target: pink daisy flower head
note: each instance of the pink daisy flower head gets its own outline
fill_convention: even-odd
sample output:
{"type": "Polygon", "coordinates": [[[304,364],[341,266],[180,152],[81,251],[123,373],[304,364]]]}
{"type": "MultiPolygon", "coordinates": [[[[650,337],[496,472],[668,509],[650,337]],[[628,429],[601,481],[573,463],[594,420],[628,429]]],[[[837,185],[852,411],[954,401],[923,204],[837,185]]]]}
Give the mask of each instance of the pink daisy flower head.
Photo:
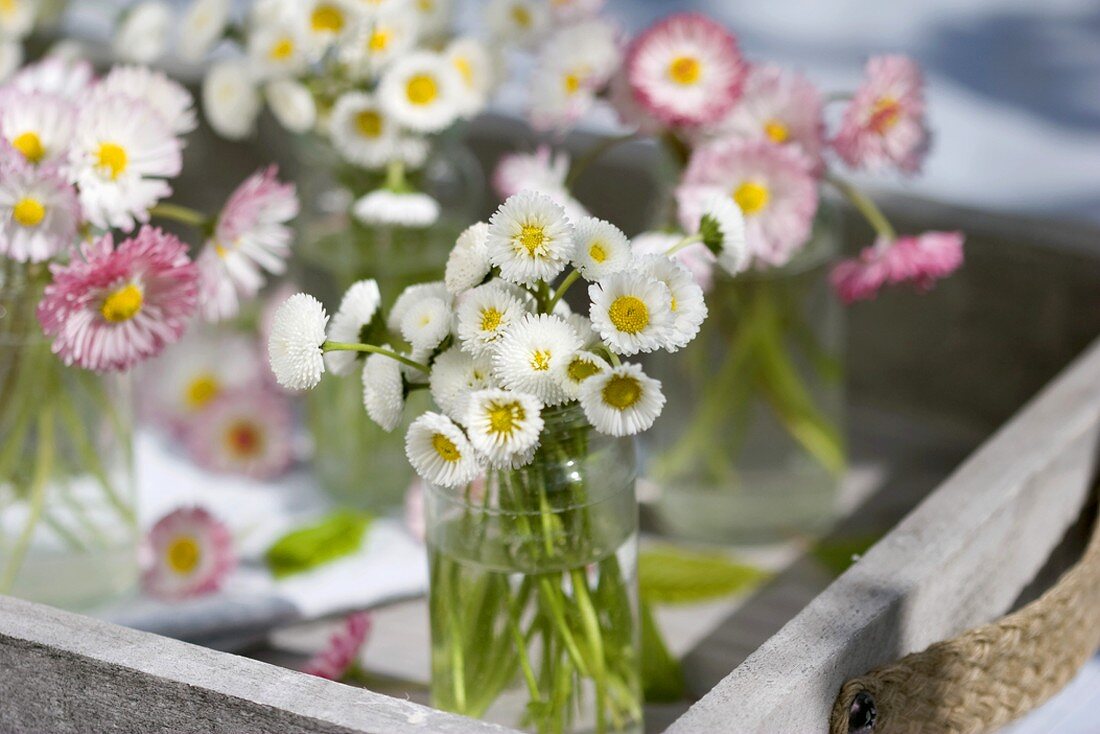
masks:
{"type": "Polygon", "coordinates": [[[660,21],[637,37],[628,50],[625,62],[626,78],[635,101],[643,110],[668,127],[694,127],[715,123],[730,110],[741,94],[747,70],[735,37],[719,23],[699,13],[679,13],[660,21]]]}
{"type": "Polygon", "coordinates": [[[39,62],[25,66],[10,79],[9,86],[20,91],[30,93],[38,92],[57,96],[72,101],[77,101],[90,89],[94,81],[94,71],[91,63],[83,59],[68,58],[58,55],[54,55],[45,58],[39,62]]]}
{"type": "Polygon", "coordinates": [[[925,119],[922,72],[916,62],[904,56],[891,55],[870,58],[865,69],[865,79],[844,112],[840,128],[832,143],[839,156],[851,167],[879,171],[894,167],[909,175],[919,171],[929,144],[929,136],[925,119]]]}
{"type": "Polygon", "coordinates": [[[76,192],[53,166],[36,167],[28,163],[8,145],[0,154],[0,254],[19,262],[41,262],[60,254],[75,244],[80,220],[80,210],[76,192]]]}
{"type": "Polygon", "coordinates": [[[917,236],[903,236],[891,242],[881,238],[871,247],[865,248],[857,258],[841,262],[832,271],[830,279],[838,295],[845,304],[874,299],[883,286],[909,282],[922,292],[931,289],[937,280],[947,277],[962,265],[964,258],[963,252],[964,236],[961,232],[928,232],[917,236]]]}
{"type": "Polygon", "coordinates": [[[355,662],[360,650],[368,638],[372,625],[371,615],[364,611],[359,611],[346,616],[339,629],[332,634],[326,647],[307,662],[303,670],[305,673],[331,680],[337,681],[344,677],[355,662]]]}
{"type": "Polygon", "coordinates": [[[125,240],[116,247],[110,233],[82,246],[81,257],[64,264],[52,264],[53,282],[47,286],[38,307],[38,318],[45,333],[53,339],[53,349],[66,363],[97,371],[126,370],[144,359],[154,356],[182,336],[197,306],[198,271],[187,255],[187,248],[179,239],[156,228],[145,226],[133,237],[125,240]]]}
{"type": "Polygon", "coordinates": [[[710,204],[719,196],[730,196],[743,213],[749,254],[758,265],[783,266],[808,241],[818,203],[818,189],[808,160],[793,148],[780,146],[766,140],[727,140],[713,142],[699,148],[693,153],[676,193],[682,224],[692,232],[710,204]]]}
{"type": "Polygon", "coordinates": [[[268,391],[252,389],[233,392],[215,399],[209,407],[191,421],[187,435],[187,442],[191,455],[199,465],[211,471],[228,474],[237,474],[259,479],[269,479],[284,473],[292,464],[292,419],[290,407],[286,398],[268,391]]]}
{"type": "Polygon", "coordinates": [[[769,140],[776,144],[793,146],[803,153],[816,167],[820,168],[825,129],[822,111],[823,106],[821,94],[803,75],[770,65],[753,66],[748,74],[743,95],[727,116],[718,125],[717,134],[753,140],[769,140]]]}
{"type": "Polygon", "coordinates": [[[570,163],[569,155],[564,152],[554,153],[548,145],[540,145],[533,153],[519,152],[512,152],[501,157],[492,175],[492,183],[494,190],[501,199],[506,199],[527,189],[533,189],[541,191],[564,189],[570,163]]]}
{"type": "Polygon", "coordinates": [[[203,508],[179,508],[160,519],[151,529],[146,537],[145,550],[146,562],[142,577],[142,587],[147,594],[160,599],[175,600],[203,595],[218,591],[237,564],[231,533],[225,525],[203,508]]]}

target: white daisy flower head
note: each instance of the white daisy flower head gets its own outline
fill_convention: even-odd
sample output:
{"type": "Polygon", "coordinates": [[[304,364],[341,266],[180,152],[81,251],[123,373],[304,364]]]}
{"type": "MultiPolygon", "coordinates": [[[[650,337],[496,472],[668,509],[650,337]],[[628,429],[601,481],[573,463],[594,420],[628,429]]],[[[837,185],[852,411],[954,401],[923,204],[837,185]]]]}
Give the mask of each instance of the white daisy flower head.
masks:
{"type": "Polygon", "coordinates": [[[325,362],[323,356],[323,345],[326,340],[326,328],[329,318],[322,304],[314,297],[304,293],[298,293],[286,300],[275,312],[268,341],[268,353],[270,365],[278,383],[285,388],[292,390],[311,389],[317,385],[325,371],[325,362]]]}
{"type": "Polygon", "coordinates": [[[475,287],[483,282],[491,270],[487,249],[488,223],[478,222],[464,230],[459,236],[447,260],[445,272],[445,282],[448,289],[452,294],[457,294],[475,287]]]}
{"type": "Polygon", "coordinates": [[[0,133],[29,164],[39,164],[65,161],[75,129],[76,112],[72,104],[60,95],[12,90],[0,94],[0,133]]]}
{"type": "Polygon", "coordinates": [[[418,16],[422,36],[430,39],[445,34],[450,28],[452,23],[453,7],[454,0],[412,0],[412,4],[418,16]]]}
{"type": "Polygon", "coordinates": [[[359,78],[373,77],[390,63],[415,48],[420,32],[419,20],[416,10],[408,3],[389,2],[378,8],[371,8],[370,12],[364,13],[355,31],[340,44],[339,55],[341,60],[353,76],[359,78]]]}
{"type": "MultiPolygon", "coordinates": [[[[328,339],[333,342],[346,343],[373,343],[386,328],[380,312],[381,296],[376,280],[371,279],[356,282],[345,292],[338,310],[332,318],[328,328],[328,339]]],[[[364,358],[363,353],[352,351],[330,351],[325,354],[325,360],[328,368],[333,374],[342,375],[350,374],[356,364],[364,358]]]]}
{"type": "Polygon", "coordinates": [[[23,38],[31,32],[36,22],[39,8],[42,4],[40,0],[9,0],[0,7],[0,36],[15,41],[23,38]]]}
{"type": "Polygon", "coordinates": [[[610,368],[585,380],[580,389],[580,403],[587,418],[596,430],[605,434],[618,437],[634,435],[649,429],[662,411],[665,401],[660,382],[645,375],[640,366],[628,363],[610,368]]]}
{"type": "Polygon", "coordinates": [[[438,355],[433,364],[429,383],[432,397],[434,401],[444,413],[459,423],[465,423],[470,395],[474,392],[496,386],[492,374],[491,362],[488,356],[474,357],[455,346],[438,355]]]}
{"type": "Polygon", "coordinates": [[[227,27],[232,4],[231,0],[193,0],[185,12],[180,22],[177,38],[177,48],[180,55],[185,61],[196,63],[202,60],[205,56],[222,38],[227,27]]]}
{"type": "Polygon", "coordinates": [[[38,62],[22,68],[11,80],[11,87],[27,93],[39,92],[56,95],[72,101],[87,92],[94,82],[95,72],[90,62],[83,58],[76,58],[52,52],[50,55],[38,62]]]}
{"type": "Polygon", "coordinates": [[[387,328],[392,332],[400,332],[402,322],[405,316],[416,302],[430,298],[439,298],[451,304],[451,296],[443,281],[431,281],[431,282],[415,284],[405,288],[394,302],[387,315],[387,328]]]}
{"type": "Polygon", "coordinates": [[[509,197],[490,219],[487,244],[490,262],[500,269],[501,277],[516,284],[531,285],[540,280],[550,282],[563,271],[572,258],[574,251],[573,228],[562,207],[547,195],[531,191],[525,191],[509,197]]]}
{"type": "Polygon", "coordinates": [[[401,126],[417,133],[438,133],[454,123],[460,113],[460,100],[464,82],[458,72],[444,56],[428,51],[417,51],[403,56],[385,69],[378,90],[379,100],[384,110],[401,126]]]}
{"type": "Polygon", "coordinates": [[[542,415],[543,403],[535,396],[524,392],[491,388],[472,393],[469,398],[465,423],[469,431],[470,441],[476,450],[486,457],[493,466],[499,468],[511,468],[529,461],[539,441],[544,422],[542,415]]]}
{"type": "Polygon", "coordinates": [[[457,310],[457,333],[462,349],[472,355],[479,356],[487,356],[509,327],[518,322],[527,314],[527,310],[520,299],[496,282],[490,282],[472,289],[464,294],[457,310]]]}
{"type": "Polygon", "coordinates": [[[539,42],[549,25],[550,19],[548,5],[544,0],[489,0],[485,8],[485,20],[490,33],[495,40],[514,44],[524,47],[533,47],[539,42]]]}
{"type": "Polygon", "coordinates": [[[627,271],[612,276],[589,287],[591,303],[590,315],[595,329],[614,352],[626,356],[653,351],[663,346],[671,320],[671,293],[665,284],[643,273],[627,271]]]}
{"type": "Polygon", "coordinates": [[[459,97],[459,113],[464,117],[472,117],[483,109],[494,86],[495,80],[493,60],[488,50],[482,42],[472,37],[460,37],[451,41],[443,52],[444,57],[458,73],[462,81],[461,90],[459,97]]]}
{"type": "Polygon", "coordinates": [[[130,232],[137,222],[149,221],[148,210],[172,191],[165,178],[177,177],[182,167],[181,144],[160,116],[147,104],[122,96],[102,96],[90,101],[81,111],[69,152],[70,178],[78,184],[82,209],[87,220],[103,229],[115,227],[130,232]]]}
{"type": "Polygon", "coordinates": [[[328,133],[337,151],[349,161],[367,168],[381,168],[397,157],[398,128],[383,111],[373,95],[357,91],[342,94],[337,100],[331,112],[328,124],[328,133]]]}
{"type": "Polygon", "coordinates": [[[598,18],[561,27],[553,33],[540,50],[531,82],[533,92],[531,96],[530,118],[537,129],[563,129],[576,122],[594,105],[597,95],[608,83],[622,61],[618,30],[609,22],[598,18]]]}
{"type": "Polygon", "coordinates": [[[247,53],[253,75],[258,79],[272,79],[294,77],[306,70],[316,56],[299,24],[278,17],[263,22],[253,28],[249,34],[247,41],[247,53]]]}
{"type": "Polygon", "coordinates": [[[558,377],[560,365],[581,348],[581,343],[572,326],[560,317],[546,314],[527,314],[506,329],[494,346],[492,358],[495,376],[502,386],[536,395],[545,405],[552,406],[565,401],[568,397],[558,377]]]}
{"type": "Polygon", "coordinates": [[[167,49],[170,31],[175,20],[171,6],[162,0],[147,0],[136,5],[126,11],[116,32],[112,47],[115,55],[122,59],[143,64],[152,63],[162,56],[167,49]]]}
{"type": "Polygon", "coordinates": [[[448,488],[457,488],[474,480],[482,471],[474,449],[464,433],[450,418],[430,411],[417,418],[411,425],[406,435],[406,454],[415,471],[430,484],[448,488]]]}
{"type": "Polygon", "coordinates": [[[397,192],[386,189],[378,189],[365,195],[355,202],[352,209],[353,214],[362,224],[420,228],[429,227],[438,220],[441,209],[439,203],[429,195],[417,191],[397,192]]]}
{"type": "Polygon", "coordinates": [[[605,5],[606,0],[552,0],[551,7],[552,16],[555,22],[562,23],[569,23],[596,16],[605,5]]]}
{"type": "Polygon", "coordinates": [[[630,242],[619,228],[608,222],[594,217],[588,217],[576,222],[574,229],[575,252],[573,261],[576,268],[586,280],[597,281],[625,270],[632,263],[630,242]]]}
{"type": "Polygon", "coordinates": [[[689,344],[697,335],[708,313],[703,290],[686,266],[679,262],[662,255],[648,255],[639,258],[638,264],[647,275],[663,283],[668,287],[671,298],[670,302],[671,322],[667,330],[663,347],[670,352],[675,352],[689,344]]]}
{"type": "Polygon", "coordinates": [[[716,255],[718,263],[728,274],[735,275],[747,269],[753,257],[747,242],[745,219],[740,207],[728,196],[715,196],[704,209],[699,222],[699,232],[703,239],[703,243],[716,255]]]}
{"type": "MultiPolygon", "coordinates": [[[[678,249],[671,257],[686,267],[705,292],[712,288],[715,256],[701,241],[678,249]]],[[[677,246],[687,236],[684,232],[648,231],[635,236],[632,241],[632,250],[636,258],[647,255],[658,255],[667,256],[668,252],[677,246]]]]}
{"type": "Polygon", "coordinates": [[[162,119],[177,136],[192,132],[197,126],[193,97],[183,86],[162,72],[138,65],[120,65],[112,68],[93,90],[94,96],[120,96],[146,102],[162,119]]]}
{"type": "Polygon", "coordinates": [[[316,103],[312,94],[305,85],[292,79],[277,79],[267,83],[264,88],[264,95],[274,117],[284,128],[293,133],[305,133],[313,128],[317,119],[316,103]]]}
{"type": "MultiPolygon", "coordinates": [[[[405,404],[405,387],[400,363],[388,356],[377,354],[369,354],[364,362],[362,372],[363,400],[366,411],[371,419],[385,431],[392,432],[400,423],[405,404]]],[[[384,346],[389,349],[389,345],[384,346]]]]}
{"type": "Polygon", "coordinates": [[[557,377],[569,398],[575,400],[579,398],[581,389],[584,383],[590,378],[601,374],[608,369],[608,364],[603,358],[591,352],[582,350],[576,352],[566,360],[559,363],[557,377]]]}
{"type": "Polygon", "coordinates": [[[262,101],[248,62],[244,59],[233,58],[215,62],[204,77],[202,87],[202,98],[205,117],[215,132],[226,138],[235,140],[247,137],[253,130],[262,105],[262,101]]]}
{"type": "Polygon", "coordinates": [[[353,0],[299,0],[296,4],[299,16],[295,19],[295,27],[304,29],[304,37],[311,51],[318,53],[322,52],[334,43],[350,34],[355,28],[359,20],[359,9],[353,0]]]}
{"type": "Polygon", "coordinates": [[[574,330],[580,340],[583,349],[587,349],[594,346],[599,343],[600,337],[598,333],[595,329],[591,320],[582,314],[575,313],[571,313],[564,316],[565,319],[574,330]]]}
{"type": "Polygon", "coordinates": [[[411,305],[401,320],[401,334],[417,354],[429,353],[437,347],[450,335],[453,319],[449,301],[439,298],[425,298],[411,305]]]}

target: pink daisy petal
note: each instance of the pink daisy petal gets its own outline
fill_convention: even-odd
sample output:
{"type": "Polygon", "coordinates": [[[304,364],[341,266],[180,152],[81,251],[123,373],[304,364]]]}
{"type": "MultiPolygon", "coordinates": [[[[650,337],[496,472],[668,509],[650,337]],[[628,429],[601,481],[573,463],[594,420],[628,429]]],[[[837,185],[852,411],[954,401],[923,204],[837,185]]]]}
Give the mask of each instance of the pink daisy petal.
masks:
{"type": "Polygon", "coordinates": [[[920,291],[927,291],[939,280],[951,274],[962,265],[964,258],[963,250],[964,236],[961,232],[928,232],[917,236],[903,236],[891,243],[881,240],[861,252],[858,258],[841,262],[832,271],[830,279],[838,295],[844,303],[849,304],[862,300],[874,299],[884,285],[910,282],[920,291]]]}
{"type": "Polygon", "coordinates": [[[80,223],[80,208],[76,192],[52,164],[32,165],[5,142],[0,142],[0,239],[0,254],[19,262],[42,262],[66,251],[75,244],[80,223]]]}
{"type": "Polygon", "coordinates": [[[372,618],[368,612],[360,611],[347,615],[341,626],[330,638],[328,646],[308,661],[303,669],[305,673],[332,680],[341,680],[354,663],[371,630],[372,618]]]}
{"type": "Polygon", "coordinates": [[[203,508],[179,508],[156,522],[147,535],[145,552],[148,562],[142,576],[142,588],[151,596],[168,600],[188,598],[215,592],[220,589],[237,563],[230,532],[226,526],[203,508]]]}
{"type": "MultiPolygon", "coordinates": [[[[280,182],[277,177],[278,169],[273,165],[250,176],[230,195],[218,218],[213,240],[215,248],[225,261],[230,272],[263,270],[275,274],[284,272],[293,233],[286,223],[297,216],[300,208],[294,185],[280,182]]],[[[252,296],[258,288],[255,284],[244,279],[252,296]]]]}
{"type": "Polygon", "coordinates": [[[258,479],[268,479],[284,473],[292,463],[292,418],[290,406],[285,397],[265,390],[246,389],[219,397],[205,410],[191,420],[187,434],[187,444],[192,456],[199,465],[216,472],[243,475],[258,479]]]}

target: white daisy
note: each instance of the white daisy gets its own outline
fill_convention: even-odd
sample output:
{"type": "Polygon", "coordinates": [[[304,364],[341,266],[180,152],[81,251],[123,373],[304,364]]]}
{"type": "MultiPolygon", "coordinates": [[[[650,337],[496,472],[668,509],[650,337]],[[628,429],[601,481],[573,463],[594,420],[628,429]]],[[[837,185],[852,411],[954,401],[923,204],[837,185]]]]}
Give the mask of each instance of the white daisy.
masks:
{"type": "Polygon", "coordinates": [[[390,3],[364,15],[355,31],[340,45],[339,56],[352,75],[359,78],[372,77],[395,59],[407,53],[416,45],[419,34],[419,21],[416,11],[409,4],[390,3]]]}
{"type": "Polygon", "coordinates": [[[529,285],[541,280],[549,282],[562,272],[572,257],[574,252],[573,229],[563,209],[545,194],[527,191],[509,197],[490,219],[487,245],[491,262],[500,269],[502,278],[518,284],[529,285]]]}
{"type": "Polygon", "coordinates": [[[574,330],[581,342],[582,348],[587,349],[599,343],[600,339],[599,335],[594,328],[590,319],[581,314],[571,313],[564,317],[569,324],[574,330]]]}
{"type": "Polygon", "coordinates": [[[266,22],[253,29],[247,38],[247,52],[253,74],[260,79],[284,78],[298,75],[308,67],[313,58],[313,53],[300,27],[290,22],[279,20],[275,22],[266,22]]]}
{"type": "Polygon", "coordinates": [[[528,314],[507,328],[493,348],[493,360],[494,374],[504,387],[531,393],[548,405],[557,405],[568,397],[558,378],[559,366],[581,348],[581,343],[574,330],[566,321],[559,317],[545,314],[528,314]]]}
{"type": "Polygon", "coordinates": [[[663,283],[668,287],[671,298],[670,302],[671,322],[666,332],[663,347],[670,352],[675,352],[684,347],[694,339],[707,315],[708,311],[705,303],[703,290],[686,267],[679,262],[662,255],[650,255],[639,258],[638,264],[645,274],[663,283]]]}
{"type": "Polygon", "coordinates": [[[19,91],[10,91],[0,96],[0,133],[29,163],[38,164],[64,160],[75,129],[75,111],[71,103],[62,97],[43,93],[26,93],[19,91]]]}
{"type": "Polygon", "coordinates": [[[351,162],[369,168],[381,168],[397,156],[398,129],[381,109],[374,97],[367,93],[355,91],[346,93],[338,98],[332,110],[328,125],[328,132],[337,151],[351,162]]]}
{"type": "Polygon", "coordinates": [[[425,283],[415,284],[405,288],[395,301],[389,311],[387,317],[387,328],[392,332],[399,333],[402,321],[407,313],[417,301],[432,298],[438,298],[450,303],[450,295],[443,281],[432,281],[425,283]]]}
{"type": "Polygon", "coordinates": [[[292,133],[303,133],[312,129],[317,119],[316,103],[312,94],[305,85],[292,79],[277,79],[267,83],[264,88],[264,94],[273,115],[282,126],[292,133]]]}
{"type": "Polygon", "coordinates": [[[147,64],[155,61],[167,50],[168,38],[174,19],[173,13],[169,4],[160,0],[147,0],[126,11],[114,37],[113,44],[114,53],[120,58],[138,63],[147,64]]]}
{"type": "MultiPolygon", "coordinates": [[[[363,398],[364,406],[370,418],[387,432],[391,432],[399,425],[405,405],[405,390],[400,363],[388,356],[377,354],[369,354],[365,360],[362,371],[363,398]]],[[[389,349],[389,345],[384,346],[389,349]]]]}
{"type": "Polygon", "coordinates": [[[7,0],[0,5],[0,36],[7,39],[18,40],[23,38],[31,32],[37,19],[38,11],[42,4],[41,0],[7,0]]]}
{"type": "Polygon", "coordinates": [[[588,217],[577,222],[574,229],[575,252],[573,261],[576,268],[586,280],[597,281],[622,271],[631,264],[631,254],[630,243],[622,231],[609,222],[592,217],[588,217]]]}
{"type": "Polygon", "coordinates": [[[645,375],[640,366],[628,363],[617,367],[610,368],[584,381],[580,389],[580,403],[586,416],[596,430],[602,433],[614,436],[625,436],[634,435],[649,429],[661,412],[665,401],[660,382],[645,375]]]}
{"type": "Polygon", "coordinates": [[[411,345],[415,353],[431,352],[450,334],[452,323],[452,315],[449,302],[439,298],[425,298],[411,305],[401,320],[401,332],[406,341],[411,345]]]}
{"type": "Polygon", "coordinates": [[[559,23],[568,23],[596,16],[603,7],[606,0],[552,0],[550,4],[553,19],[559,23]]]}
{"type": "Polygon", "coordinates": [[[433,197],[420,192],[397,192],[386,189],[379,189],[364,195],[353,206],[352,213],[361,222],[368,225],[391,225],[409,228],[422,228],[431,226],[438,220],[440,213],[440,205],[433,197]]]}
{"type": "Polygon", "coordinates": [[[735,275],[747,269],[751,261],[751,252],[748,246],[744,216],[739,206],[728,196],[715,196],[704,210],[699,223],[699,231],[702,236],[704,244],[716,255],[719,265],[729,273],[735,275]]]}
{"type": "Polygon", "coordinates": [[[564,26],[553,33],[540,50],[531,82],[530,118],[538,129],[561,129],[575,122],[593,106],[597,95],[607,84],[622,60],[617,28],[605,20],[594,19],[564,26]]]}
{"type": "Polygon", "coordinates": [[[113,67],[94,89],[94,96],[119,96],[146,102],[162,119],[176,135],[188,134],[197,127],[193,96],[186,89],[163,73],[143,66],[126,65],[113,67]]]}
{"type": "Polygon", "coordinates": [[[431,39],[446,33],[451,28],[453,0],[413,0],[412,4],[417,13],[422,36],[431,39]]]}
{"type": "MultiPolygon", "coordinates": [[[[372,279],[356,282],[345,292],[338,310],[332,318],[328,328],[328,339],[333,342],[348,343],[373,343],[377,335],[384,330],[380,311],[381,295],[376,281],[372,279]]],[[[340,375],[349,374],[357,362],[364,357],[364,353],[352,351],[330,351],[325,354],[325,360],[328,368],[333,374],[340,375]]]]}
{"type": "Polygon", "coordinates": [[[70,178],[78,184],[82,209],[87,220],[104,229],[113,227],[129,231],[135,226],[135,221],[148,222],[148,211],[160,199],[171,193],[171,188],[164,178],[179,175],[182,165],[181,144],[158,114],[149,105],[125,97],[103,96],[90,101],[81,111],[69,152],[70,178]]]}
{"type": "Polygon", "coordinates": [[[454,295],[475,287],[482,283],[491,270],[487,249],[488,223],[478,222],[463,231],[459,236],[447,260],[445,272],[445,282],[449,291],[454,295]]]}
{"type": "Polygon", "coordinates": [[[443,412],[456,421],[462,424],[466,419],[470,393],[495,386],[492,374],[491,362],[488,356],[476,358],[456,347],[452,347],[438,356],[433,363],[430,381],[430,390],[433,399],[443,412]]]}
{"type": "Polygon", "coordinates": [[[493,37],[497,40],[515,44],[526,47],[533,47],[540,41],[548,26],[550,20],[547,5],[543,0],[489,0],[485,10],[486,25],[493,37]]]}
{"type": "Polygon", "coordinates": [[[19,163],[1,166],[3,174],[0,178],[0,254],[19,262],[42,262],[71,249],[76,242],[80,223],[80,209],[75,191],[52,167],[36,167],[19,163]]]}
{"type": "Polygon", "coordinates": [[[544,423],[541,413],[543,404],[536,396],[522,392],[492,388],[472,393],[469,397],[466,420],[471,442],[476,450],[485,456],[493,466],[510,468],[529,459],[538,443],[544,423]]]}
{"type": "Polygon", "coordinates": [[[326,326],[329,318],[323,306],[316,298],[302,292],[292,296],[277,309],[273,317],[268,346],[269,361],[277,382],[285,388],[294,390],[311,389],[318,384],[325,370],[322,346],[326,339],[326,326]]]}
{"type": "Polygon", "coordinates": [[[207,120],[216,133],[228,139],[241,139],[252,133],[262,102],[247,63],[244,59],[227,59],[213,64],[203,79],[202,92],[203,108],[207,120]]]}
{"type": "Polygon", "coordinates": [[[450,126],[458,117],[463,81],[456,69],[441,55],[426,51],[415,51],[397,60],[384,71],[378,90],[379,100],[384,110],[400,125],[414,132],[425,133],[439,132],[450,126]]]}
{"type": "Polygon", "coordinates": [[[180,22],[177,40],[177,49],[184,60],[193,63],[201,61],[223,36],[227,25],[232,4],[230,0],[193,0],[184,14],[180,22]]]}
{"type": "Polygon", "coordinates": [[[11,80],[11,87],[27,93],[39,92],[56,95],[68,100],[74,100],[88,91],[94,82],[94,70],[90,62],[82,58],[74,58],[56,54],[52,54],[38,62],[24,67],[11,80]]]}
{"type": "MultiPolygon", "coordinates": [[[[713,253],[700,241],[676,250],[672,257],[686,267],[696,281],[706,292],[712,287],[715,258],[713,253]]],[[[645,255],[660,255],[667,256],[667,253],[681,243],[687,235],[682,232],[656,231],[648,231],[635,236],[632,240],[632,250],[636,258],[645,255]]]]}
{"type": "Polygon", "coordinates": [[[484,108],[494,84],[494,72],[492,59],[483,42],[471,37],[460,37],[451,41],[443,52],[444,56],[458,73],[463,83],[458,105],[460,114],[468,118],[474,116],[484,108]]]}
{"type": "Polygon", "coordinates": [[[422,415],[411,424],[406,436],[406,454],[412,466],[425,481],[438,486],[453,488],[467,484],[475,479],[481,471],[475,450],[460,428],[450,418],[437,413],[429,412],[422,415]]]}
{"type": "Polygon", "coordinates": [[[463,349],[472,355],[479,356],[490,354],[493,347],[509,327],[520,320],[527,312],[522,301],[510,293],[497,282],[491,282],[473,289],[464,294],[457,311],[457,334],[463,349]]]}
{"type": "Polygon", "coordinates": [[[671,321],[671,295],[668,287],[662,282],[642,273],[632,272],[621,272],[589,287],[591,306],[590,314],[594,327],[612,350],[619,354],[626,355],[653,351],[664,344],[671,321]]]}
{"type": "Polygon", "coordinates": [[[295,4],[299,9],[299,17],[295,27],[304,27],[307,39],[311,48],[319,53],[336,41],[352,32],[360,19],[357,6],[348,0],[298,0],[295,4]]]}
{"type": "Polygon", "coordinates": [[[568,359],[560,362],[558,366],[557,378],[570,400],[579,399],[581,388],[586,380],[592,377],[603,373],[608,367],[607,362],[599,356],[589,351],[578,351],[568,359]]]}

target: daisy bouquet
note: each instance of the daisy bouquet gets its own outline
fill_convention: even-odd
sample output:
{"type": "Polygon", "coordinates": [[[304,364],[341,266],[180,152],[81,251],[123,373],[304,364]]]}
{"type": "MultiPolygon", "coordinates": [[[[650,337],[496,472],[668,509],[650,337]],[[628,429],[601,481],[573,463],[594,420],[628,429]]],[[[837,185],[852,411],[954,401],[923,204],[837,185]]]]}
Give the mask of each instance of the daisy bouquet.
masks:
{"type": "Polygon", "coordinates": [[[54,56],[20,70],[0,91],[0,436],[0,589],[66,604],[87,604],[98,595],[122,591],[133,580],[135,515],[130,477],[129,403],[125,383],[111,377],[128,371],[180,339],[200,312],[213,320],[234,314],[242,299],[254,295],[270,272],[280,272],[288,252],[289,232],[282,223],[298,209],[293,192],[264,170],[242,184],[215,218],[165,200],[182,166],[183,136],[197,124],[191,98],[182,86],[142,66],[117,66],[98,79],[87,62],[54,56]],[[178,236],[148,223],[155,217],[193,226],[205,239],[196,257],[178,236]]]}
{"type": "Polygon", "coordinates": [[[378,285],[368,279],[352,286],[331,321],[319,301],[303,293],[289,298],[277,312],[269,343],[270,364],[279,383],[291,389],[315,388],[325,372],[360,375],[366,413],[386,431],[398,427],[409,395],[427,390],[436,406],[413,421],[404,439],[408,461],[429,486],[426,499],[432,576],[433,692],[437,706],[475,716],[514,717],[538,731],[627,731],[638,727],[640,712],[633,575],[637,512],[633,492],[635,454],[630,438],[649,429],[665,406],[661,384],[625,358],[656,351],[676,352],[692,341],[707,315],[702,289],[674,256],[678,248],[704,242],[721,263],[737,269],[745,259],[743,228],[724,203],[701,216],[702,227],[661,253],[641,254],[612,223],[589,217],[574,221],[546,194],[523,192],[509,198],[486,223],[474,224],[459,237],[447,263],[445,280],[409,286],[384,312],[378,285]],[[589,316],[571,311],[563,297],[578,283],[587,282],[589,316]]]}

